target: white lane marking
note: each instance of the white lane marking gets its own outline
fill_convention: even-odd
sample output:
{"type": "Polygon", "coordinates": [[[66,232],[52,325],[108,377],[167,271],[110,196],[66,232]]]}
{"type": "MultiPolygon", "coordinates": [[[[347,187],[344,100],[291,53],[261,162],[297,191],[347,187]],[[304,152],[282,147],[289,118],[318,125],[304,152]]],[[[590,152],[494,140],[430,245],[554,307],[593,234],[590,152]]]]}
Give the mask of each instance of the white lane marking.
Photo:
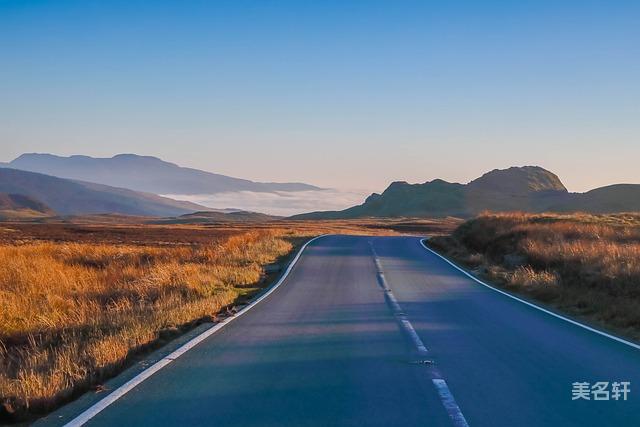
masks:
{"type": "Polygon", "coordinates": [[[408,333],[421,356],[426,356],[429,352],[415,330],[409,320],[405,318],[400,320],[405,329],[408,333]]]}
{"type": "Polygon", "coordinates": [[[465,418],[455,400],[445,380],[443,379],[433,379],[432,381],[445,408],[455,427],[468,427],[468,424],[465,418]]]}
{"type": "MultiPolygon", "coordinates": [[[[369,242],[373,254],[378,276],[380,279],[382,287],[391,304],[393,313],[399,321],[404,330],[411,338],[421,357],[428,356],[429,352],[406,315],[402,309],[390,288],[382,271],[381,264],[372,242],[369,242]]],[[[451,420],[454,427],[469,427],[469,426],[454,397],[443,378],[432,378],[432,382],[445,409],[451,420]]],[[[433,370],[430,374],[440,376],[437,370],[433,370]]]]}
{"type": "Polygon", "coordinates": [[[404,314],[402,309],[397,300],[395,296],[391,290],[388,286],[385,277],[382,272],[378,272],[378,276],[382,287],[389,302],[392,307],[392,311],[395,315],[399,316],[404,314]]]}
{"type": "Polygon", "coordinates": [[[405,314],[392,291],[388,285],[380,264],[377,254],[372,244],[370,243],[373,254],[378,276],[392,309],[393,314],[398,318],[401,326],[410,337],[421,356],[426,356],[429,352],[405,314]]]}
{"type": "Polygon", "coordinates": [[[262,295],[250,304],[241,310],[232,317],[227,318],[208,329],[192,339],[133,378],[93,405],[65,425],[65,427],[78,427],[83,425],[135,387],[188,351],[230,323],[250,310],[276,290],[285,280],[301,256],[306,247],[314,241],[328,235],[321,235],[310,240],[303,245],[278,281],[262,295]]]}
{"type": "Polygon", "coordinates": [[[509,293],[494,287],[484,282],[457,265],[442,255],[436,252],[424,244],[424,239],[420,239],[420,244],[428,251],[434,254],[465,275],[474,281],[490,289],[506,296],[519,302],[562,320],[592,332],[640,350],[640,345],[634,343],[607,333],[563,316],[541,307],[537,305],[517,297],[509,293]]]}

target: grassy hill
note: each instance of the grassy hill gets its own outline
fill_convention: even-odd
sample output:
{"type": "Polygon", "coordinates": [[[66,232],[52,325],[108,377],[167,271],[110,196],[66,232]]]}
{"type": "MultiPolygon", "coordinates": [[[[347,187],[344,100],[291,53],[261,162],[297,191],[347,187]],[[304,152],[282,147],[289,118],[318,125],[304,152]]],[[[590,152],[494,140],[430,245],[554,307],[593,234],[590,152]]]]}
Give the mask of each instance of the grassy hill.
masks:
{"type": "Polygon", "coordinates": [[[235,222],[259,222],[270,221],[280,218],[278,217],[261,213],[244,211],[224,212],[210,211],[202,211],[181,215],[177,217],[160,219],[151,221],[152,223],[161,224],[209,224],[235,222]]]}
{"type": "Polygon", "coordinates": [[[34,198],[20,194],[14,194],[0,193],[0,219],[21,219],[47,217],[55,215],[55,212],[45,204],[34,198]]]}
{"type": "Polygon", "coordinates": [[[109,213],[115,213],[128,215],[175,216],[207,209],[197,204],[175,200],[151,194],[86,182],[68,180],[46,175],[7,168],[0,168],[0,193],[20,194],[41,201],[59,214],[66,215],[109,213]]]}
{"type": "Polygon", "coordinates": [[[542,302],[562,311],[635,339],[640,339],[640,286],[640,214],[537,214],[506,213],[482,215],[462,224],[449,236],[434,237],[428,241],[431,247],[471,269],[477,274],[511,291],[542,302]]]}
{"type": "Polygon", "coordinates": [[[552,210],[562,212],[580,211],[592,213],[638,212],[640,212],[640,185],[634,184],[617,184],[595,189],[582,194],[574,193],[568,201],[560,201],[558,204],[551,207],[552,210]]]}

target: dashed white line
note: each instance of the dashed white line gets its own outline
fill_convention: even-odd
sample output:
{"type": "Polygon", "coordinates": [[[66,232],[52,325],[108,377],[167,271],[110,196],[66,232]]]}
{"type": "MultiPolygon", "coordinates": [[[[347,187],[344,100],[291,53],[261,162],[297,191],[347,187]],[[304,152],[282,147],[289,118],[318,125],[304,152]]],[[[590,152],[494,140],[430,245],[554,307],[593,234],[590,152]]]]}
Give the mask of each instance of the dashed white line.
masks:
{"type": "Polygon", "coordinates": [[[411,338],[418,351],[421,356],[425,356],[429,353],[427,349],[420,338],[417,333],[408,319],[401,319],[400,321],[411,338]]]}
{"type": "MultiPolygon", "coordinates": [[[[408,334],[421,357],[427,356],[429,352],[406,315],[403,311],[395,296],[389,287],[383,272],[382,267],[372,241],[369,241],[380,284],[384,291],[393,313],[398,320],[403,330],[408,334]]],[[[436,369],[432,369],[432,382],[445,409],[452,422],[454,427],[468,427],[468,424],[447,384],[445,380],[439,377],[440,375],[436,369]],[[439,376],[434,379],[433,376],[439,376]]]]}
{"type": "Polygon", "coordinates": [[[465,418],[455,400],[445,380],[440,378],[437,378],[432,380],[432,381],[447,412],[455,427],[468,427],[468,424],[465,418]]]}

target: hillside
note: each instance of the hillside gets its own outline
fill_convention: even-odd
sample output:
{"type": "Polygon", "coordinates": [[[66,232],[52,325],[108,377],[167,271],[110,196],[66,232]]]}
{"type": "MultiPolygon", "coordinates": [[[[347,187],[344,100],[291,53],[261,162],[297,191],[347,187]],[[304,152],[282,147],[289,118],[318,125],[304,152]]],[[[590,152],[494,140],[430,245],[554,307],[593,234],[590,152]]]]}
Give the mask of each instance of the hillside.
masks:
{"type": "Polygon", "coordinates": [[[31,218],[45,217],[55,215],[55,212],[45,204],[31,197],[20,194],[14,194],[0,193],[0,219],[31,218]]]}
{"type": "Polygon", "coordinates": [[[409,184],[405,182],[394,182],[381,194],[375,193],[369,196],[362,205],[355,206],[342,211],[318,212],[307,214],[297,215],[291,218],[298,219],[344,219],[364,217],[410,217],[431,216],[435,217],[454,216],[466,216],[467,212],[464,203],[464,186],[460,184],[449,183],[442,180],[436,180],[422,184],[409,184]]]}
{"type": "Polygon", "coordinates": [[[640,211],[640,185],[624,184],[599,188],[585,193],[569,193],[558,177],[554,174],[540,167],[534,166],[525,166],[491,171],[467,184],[450,183],[439,179],[421,184],[409,184],[405,182],[394,182],[381,194],[374,193],[367,198],[363,204],[340,211],[316,212],[294,216],[293,219],[336,219],[366,217],[439,217],[452,216],[464,218],[474,216],[484,211],[515,211],[532,212],[557,211],[562,212],[581,211],[593,213],[606,213],[640,211]]]}
{"type": "Polygon", "coordinates": [[[174,216],[206,209],[202,206],[193,203],[173,200],[165,197],[97,184],[58,178],[52,176],[7,168],[0,168],[0,193],[20,194],[40,201],[62,215],[74,215],[108,213],[131,215],[166,216],[174,216]]]}
{"type": "Polygon", "coordinates": [[[540,167],[534,166],[524,166],[522,167],[513,167],[506,169],[496,169],[485,174],[469,183],[468,187],[476,190],[495,191],[510,194],[525,194],[530,192],[553,191],[567,192],[567,190],[560,180],[557,175],[540,167]]]}
{"type": "Polygon", "coordinates": [[[580,211],[592,213],[640,212],[640,185],[634,184],[617,184],[599,188],[580,194],[573,194],[570,199],[552,206],[552,210],[563,212],[580,211]]]}
{"type": "Polygon", "coordinates": [[[68,179],[78,180],[158,194],[177,194],[188,195],[243,191],[262,192],[318,190],[318,187],[301,183],[264,183],[241,179],[176,165],[155,157],[130,154],[120,154],[110,158],[96,158],[78,155],[64,157],[48,154],[29,153],[20,156],[7,165],[11,168],[40,173],[68,179]]]}
{"type": "Polygon", "coordinates": [[[278,217],[261,213],[244,211],[222,212],[216,211],[200,211],[197,212],[186,214],[173,218],[165,218],[151,221],[152,223],[159,224],[208,224],[234,222],[261,222],[274,220],[280,218],[278,217]]]}

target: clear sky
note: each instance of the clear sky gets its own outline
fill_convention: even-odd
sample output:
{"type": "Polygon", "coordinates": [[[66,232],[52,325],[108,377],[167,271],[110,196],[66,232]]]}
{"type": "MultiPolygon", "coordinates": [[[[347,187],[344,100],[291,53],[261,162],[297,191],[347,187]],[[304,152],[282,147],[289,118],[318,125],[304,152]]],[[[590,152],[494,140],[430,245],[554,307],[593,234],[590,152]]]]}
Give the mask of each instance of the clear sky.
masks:
{"type": "Polygon", "coordinates": [[[535,163],[556,172],[573,192],[617,182],[640,182],[640,1],[394,1],[89,1],[0,1],[0,160],[7,161],[23,152],[108,156],[123,152],[154,155],[176,163],[240,177],[270,181],[303,181],[325,186],[382,190],[392,180],[421,182],[438,177],[463,183],[490,169],[535,163]]]}

